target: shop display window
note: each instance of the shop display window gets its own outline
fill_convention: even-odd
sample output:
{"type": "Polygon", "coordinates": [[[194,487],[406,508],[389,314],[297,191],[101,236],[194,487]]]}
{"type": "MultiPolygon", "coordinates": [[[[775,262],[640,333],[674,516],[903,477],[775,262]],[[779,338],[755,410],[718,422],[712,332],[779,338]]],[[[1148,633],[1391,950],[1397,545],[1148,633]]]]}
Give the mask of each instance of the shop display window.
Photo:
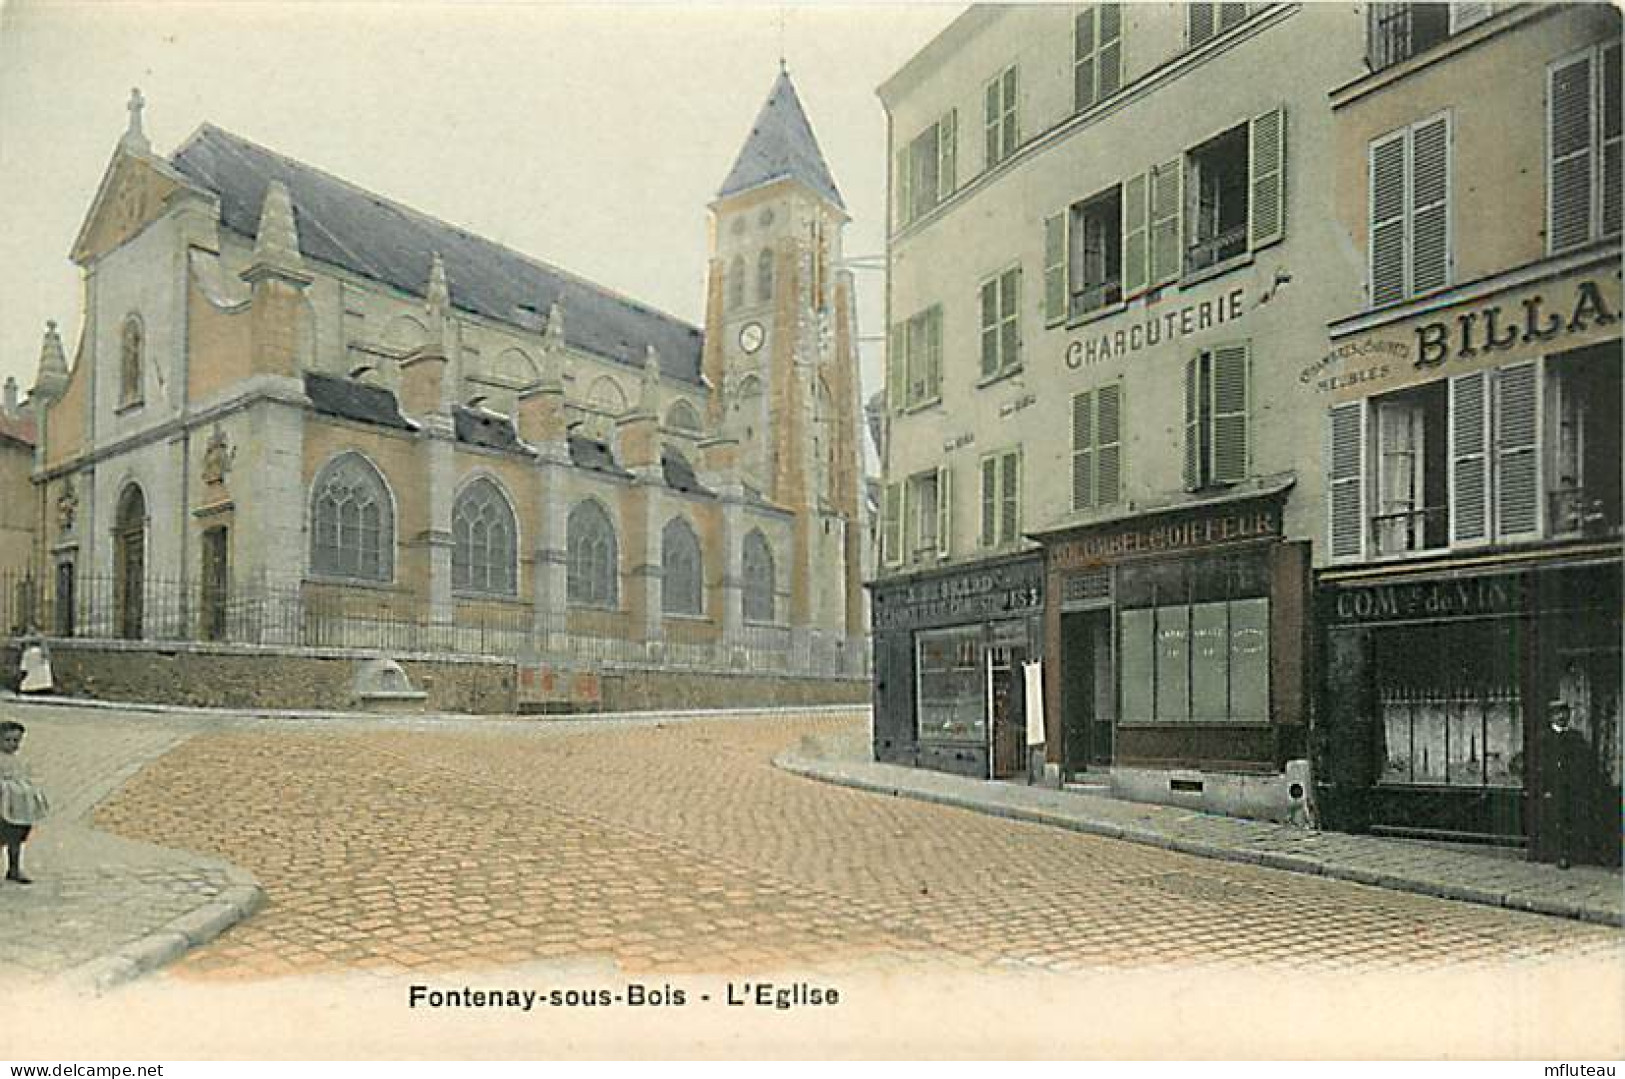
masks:
{"type": "Polygon", "coordinates": [[[986,739],[985,689],[982,671],[984,648],[980,627],[919,634],[917,643],[918,703],[919,738],[923,742],[985,743],[986,739]]]}

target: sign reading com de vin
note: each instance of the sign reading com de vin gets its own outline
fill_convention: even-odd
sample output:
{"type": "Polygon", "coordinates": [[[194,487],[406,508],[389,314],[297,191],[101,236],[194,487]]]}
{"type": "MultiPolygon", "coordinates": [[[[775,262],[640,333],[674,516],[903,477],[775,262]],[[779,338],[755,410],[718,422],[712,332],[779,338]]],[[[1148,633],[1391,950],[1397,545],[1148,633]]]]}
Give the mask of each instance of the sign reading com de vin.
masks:
{"type": "Polygon", "coordinates": [[[1038,613],[1043,605],[1042,561],[1037,556],[1021,561],[876,588],[872,620],[876,631],[924,626],[998,620],[1038,613]]]}
{"type": "Polygon", "coordinates": [[[1517,614],[1524,606],[1523,577],[1516,575],[1502,575],[1421,582],[1389,583],[1357,587],[1340,586],[1327,590],[1322,597],[1324,617],[1333,624],[1347,624],[1480,617],[1517,614]]]}
{"type": "Polygon", "coordinates": [[[1140,520],[1102,529],[1050,546],[1050,566],[1057,569],[1085,568],[1137,557],[1185,554],[1238,543],[1277,538],[1281,535],[1281,508],[1277,505],[1253,505],[1149,524],[1140,520]]]}

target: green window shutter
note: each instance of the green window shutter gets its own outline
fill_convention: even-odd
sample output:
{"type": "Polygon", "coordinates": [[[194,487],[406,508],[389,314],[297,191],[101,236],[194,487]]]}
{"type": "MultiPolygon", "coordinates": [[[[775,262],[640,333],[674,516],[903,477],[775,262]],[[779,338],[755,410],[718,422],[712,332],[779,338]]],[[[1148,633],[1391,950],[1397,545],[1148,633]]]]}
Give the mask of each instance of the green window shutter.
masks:
{"type": "Polygon", "coordinates": [[[957,187],[957,109],[951,109],[938,123],[938,182],[937,201],[945,201],[957,187]]]}
{"type": "Polygon", "coordinates": [[[1451,276],[1449,207],[1450,169],[1450,116],[1446,114],[1413,127],[1411,135],[1411,295],[1417,295],[1449,285],[1451,276]]]}
{"type": "Polygon", "coordinates": [[[980,325],[981,373],[984,378],[990,377],[997,372],[999,365],[999,312],[998,279],[985,281],[980,288],[980,325]]]}
{"type": "Polygon", "coordinates": [[[998,458],[989,456],[981,460],[981,521],[980,537],[982,547],[992,547],[996,545],[997,537],[998,502],[998,458]]]}
{"type": "Polygon", "coordinates": [[[1256,250],[1283,239],[1286,198],[1284,166],[1286,129],[1283,106],[1252,119],[1249,136],[1249,247],[1256,250]]]}
{"type": "Polygon", "coordinates": [[[1084,111],[1096,102],[1096,26],[1097,8],[1086,8],[1075,16],[1074,45],[1075,111],[1084,111]]]}
{"type": "Polygon", "coordinates": [[[898,226],[909,224],[912,219],[912,185],[911,146],[906,146],[896,154],[896,167],[894,175],[894,183],[897,191],[896,208],[898,226]]]}
{"type": "Polygon", "coordinates": [[[1249,388],[1250,348],[1245,344],[1217,346],[1213,352],[1212,396],[1212,460],[1213,480],[1218,483],[1237,483],[1247,478],[1249,462],[1249,388]]]}
{"type": "Polygon", "coordinates": [[[1450,523],[1452,542],[1460,544],[1482,543],[1489,539],[1488,514],[1489,503],[1487,443],[1489,428],[1487,373],[1480,371],[1451,378],[1449,382],[1449,452],[1451,463],[1450,486],[1450,523]]]}
{"type": "Polygon", "coordinates": [[[944,558],[948,557],[951,551],[952,507],[952,474],[949,467],[943,465],[937,469],[936,477],[937,491],[937,556],[944,558]]]}
{"type": "Polygon", "coordinates": [[[1368,214],[1369,225],[1368,250],[1370,297],[1373,307],[1400,300],[1407,294],[1406,271],[1406,188],[1408,131],[1403,129],[1372,142],[1369,147],[1368,180],[1369,185],[1368,214]]]}
{"type": "Polygon", "coordinates": [[[1157,287],[1178,279],[1182,260],[1181,220],[1183,205],[1183,161],[1178,158],[1153,168],[1150,178],[1149,242],[1150,252],[1149,286],[1157,287]]]}
{"type": "Polygon", "coordinates": [[[1065,320],[1068,288],[1068,243],[1067,234],[1069,213],[1063,212],[1046,218],[1044,224],[1044,308],[1046,325],[1054,325],[1065,320]]]}
{"type": "Polygon", "coordinates": [[[1118,91],[1122,82],[1122,18],[1121,5],[1117,3],[1104,3],[1097,9],[1098,29],[1097,38],[1096,69],[1097,87],[1096,100],[1104,100],[1118,91]]]}
{"type": "Polygon", "coordinates": [[[1122,387],[1119,382],[1101,386],[1096,392],[1095,443],[1096,473],[1095,494],[1098,505],[1105,506],[1119,502],[1121,495],[1122,448],[1121,442],[1122,387]]]}
{"type": "Polygon", "coordinates": [[[1019,453],[1011,453],[1003,456],[1000,499],[999,543],[1011,544],[1017,539],[1020,528],[1021,512],[1020,490],[1021,486],[1020,465],[1021,459],[1019,453]]]}
{"type": "Polygon", "coordinates": [[[890,328],[886,360],[887,407],[895,413],[905,408],[907,384],[906,323],[897,323],[890,328]]]}
{"type": "Polygon", "coordinates": [[[1593,54],[1589,53],[1548,68],[1547,105],[1547,138],[1548,244],[1554,252],[1588,241],[1592,235],[1592,175],[1594,167],[1593,54]]]}
{"type": "Polygon", "coordinates": [[[1125,301],[1147,290],[1149,282],[1148,255],[1148,208],[1147,191],[1150,174],[1141,174],[1130,179],[1123,185],[1121,234],[1122,238],[1122,256],[1123,294],[1125,301]]]}
{"type": "Polygon", "coordinates": [[[1200,375],[1202,356],[1198,354],[1187,360],[1184,379],[1185,433],[1183,480],[1186,490],[1195,490],[1201,485],[1203,468],[1202,453],[1201,424],[1202,417],[1200,375]]]}
{"type": "Polygon", "coordinates": [[[1094,391],[1085,391],[1074,395],[1072,402],[1073,486],[1072,509],[1076,511],[1092,508],[1096,504],[1095,469],[1094,391]]]}
{"type": "Polygon", "coordinates": [[[1331,408],[1328,415],[1329,444],[1327,448],[1329,505],[1328,540],[1331,559],[1336,560],[1359,560],[1364,554],[1364,451],[1365,445],[1363,400],[1331,408]]]}
{"type": "Polygon", "coordinates": [[[889,566],[899,564],[901,560],[902,544],[900,531],[901,519],[901,483],[888,483],[884,490],[882,521],[882,550],[883,563],[889,566]]]}
{"type": "Polygon", "coordinates": [[[1539,442],[1540,416],[1540,364],[1538,360],[1505,366],[1496,372],[1495,421],[1495,469],[1497,537],[1502,540],[1537,535],[1540,523],[1540,463],[1539,442]]]}

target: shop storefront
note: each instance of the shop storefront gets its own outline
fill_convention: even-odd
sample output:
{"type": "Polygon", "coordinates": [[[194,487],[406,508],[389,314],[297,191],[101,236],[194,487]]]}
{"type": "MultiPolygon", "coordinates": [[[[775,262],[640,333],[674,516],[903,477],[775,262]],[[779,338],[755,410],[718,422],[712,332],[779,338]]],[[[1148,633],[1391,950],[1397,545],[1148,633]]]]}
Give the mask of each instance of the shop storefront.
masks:
{"type": "Polygon", "coordinates": [[[1489,568],[1419,571],[1409,567],[1322,576],[1318,598],[1326,674],[1315,742],[1316,803],[1326,828],[1526,846],[1541,861],[1619,862],[1621,799],[1620,695],[1621,677],[1621,572],[1617,549],[1609,556],[1558,553],[1489,568]],[[1570,729],[1559,736],[1552,722],[1560,713],[1570,729]]]}
{"type": "Polygon", "coordinates": [[[981,777],[1004,778],[1027,774],[1023,664],[1040,656],[1043,585],[1042,560],[1036,554],[872,583],[875,665],[874,749],[877,760],[981,777]]]}
{"type": "Polygon", "coordinates": [[[1126,796],[1256,816],[1289,817],[1305,792],[1284,779],[1288,762],[1304,756],[1303,669],[1306,653],[1307,543],[1285,541],[1281,521],[1290,484],[1273,489],[1041,536],[1047,553],[1046,710],[1048,756],[1069,778],[1109,774],[1112,789],[1126,796]]]}

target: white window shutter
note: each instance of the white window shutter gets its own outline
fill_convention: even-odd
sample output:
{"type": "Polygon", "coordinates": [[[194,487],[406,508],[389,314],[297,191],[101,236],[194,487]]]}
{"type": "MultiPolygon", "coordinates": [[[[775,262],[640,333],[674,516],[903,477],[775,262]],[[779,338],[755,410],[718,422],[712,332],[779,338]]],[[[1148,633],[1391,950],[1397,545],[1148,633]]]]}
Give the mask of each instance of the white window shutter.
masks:
{"type": "Polygon", "coordinates": [[[1371,143],[1369,150],[1369,196],[1368,219],[1371,227],[1368,242],[1370,297],[1373,307],[1403,299],[1407,291],[1406,275],[1407,131],[1401,130],[1371,143]]]}
{"type": "Polygon", "coordinates": [[[937,520],[936,525],[937,553],[940,558],[947,558],[951,551],[952,505],[952,475],[950,467],[942,466],[937,469],[936,479],[937,491],[937,520]]]}
{"type": "Polygon", "coordinates": [[[1215,34],[1215,3],[1195,1],[1187,4],[1188,24],[1188,39],[1190,46],[1194,47],[1210,39],[1215,34]]]}
{"type": "Polygon", "coordinates": [[[1472,26],[1487,19],[1494,14],[1496,4],[1487,0],[1452,0],[1449,6],[1449,29],[1451,34],[1459,33],[1472,26]]]}
{"type": "Polygon", "coordinates": [[[942,309],[938,306],[930,309],[924,321],[926,337],[925,352],[926,385],[925,400],[933,400],[940,397],[942,362],[942,309]]]}
{"type": "Polygon", "coordinates": [[[1219,483],[1238,483],[1247,477],[1249,465],[1249,433],[1248,428],[1250,348],[1244,344],[1216,346],[1213,353],[1212,396],[1212,432],[1213,480],[1219,483]]]}
{"type": "Polygon", "coordinates": [[[899,412],[905,407],[907,386],[906,323],[893,324],[890,330],[886,360],[887,386],[887,401],[889,409],[894,412],[899,412]]]}
{"type": "Polygon", "coordinates": [[[1102,3],[1097,10],[1098,24],[1096,62],[1098,88],[1095,100],[1103,100],[1115,93],[1121,87],[1122,43],[1122,11],[1120,3],[1102,3]]]}
{"type": "Polygon", "coordinates": [[[1018,537],[1021,519],[1021,458],[1019,453],[1010,453],[1003,456],[1003,474],[1001,478],[1001,509],[999,533],[999,543],[1012,544],[1018,537]]]}
{"type": "Polygon", "coordinates": [[[1281,107],[1252,119],[1249,137],[1249,165],[1250,187],[1249,216],[1249,247],[1256,250],[1281,240],[1284,235],[1284,221],[1286,212],[1285,165],[1285,109],[1281,107]]]}
{"type": "Polygon", "coordinates": [[[1505,366],[1496,372],[1495,395],[1495,469],[1497,538],[1505,540],[1538,536],[1541,519],[1540,507],[1541,489],[1539,441],[1540,431],[1540,364],[1538,360],[1505,366]]]}
{"type": "Polygon", "coordinates": [[[1156,167],[1151,174],[1149,189],[1149,208],[1150,286],[1155,287],[1177,280],[1180,272],[1182,257],[1181,224],[1183,205],[1183,161],[1177,158],[1156,167]]]}
{"type": "Polygon", "coordinates": [[[1096,504],[1094,398],[1093,390],[1075,394],[1072,401],[1073,487],[1073,509],[1077,511],[1091,508],[1096,504]]]}
{"type": "Polygon", "coordinates": [[[897,195],[897,220],[899,225],[905,225],[912,221],[912,179],[911,146],[906,146],[896,154],[897,163],[894,178],[897,195]]]}
{"type": "Polygon", "coordinates": [[[1098,8],[1088,8],[1078,13],[1075,18],[1074,31],[1074,43],[1075,111],[1084,111],[1096,102],[1097,68],[1096,50],[1097,46],[1096,27],[1098,8]]]}
{"type": "Polygon", "coordinates": [[[998,501],[998,458],[991,456],[983,459],[981,463],[981,543],[983,547],[994,547],[997,541],[998,501]]]}
{"type": "Polygon", "coordinates": [[[978,302],[980,329],[980,370],[983,378],[991,377],[999,368],[999,283],[997,278],[992,278],[982,284],[979,290],[978,302]]]}
{"type": "Polygon", "coordinates": [[[1121,494],[1122,450],[1121,441],[1122,387],[1119,382],[1102,385],[1096,392],[1095,442],[1096,474],[1096,504],[1103,506],[1119,502],[1121,494]]]}
{"type": "Polygon", "coordinates": [[[1592,236],[1593,111],[1593,56],[1589,53],[1548,68],[1547,107],[1548,180],[1548,243],[1553,252],[1586,242],[1592,236]]]}
{"type": "Polygon", "coordinates": [[[882,557],[884,565],[893,566],[901,562],[902,546],[901,533],[902,508],[901,483],[891,483],[886,485],[884,492],[882,519],[882,557]]]}
{"type": "Polygon", "coordinates": [[[1148,252],[1148,194],[1149,174],[1141,174],[1131,178],[1123,184],[1121,233],[1122,237],[1122,254],[1123,296],[1126,301],[1147,290],[1149,279],[1148,252]]]}
{"type": "Polygon", "coordinates": [[[1360,560],[1364,554],[1365,515],[1364,502],[1364,401],[1355,402],[1331,408],[1328,415],[1329,443],[1327,455],[1329,503],[1328,544],[1332,560],[1360,560]]]}
{"type": "Polygon", "coordinates": [[[1063,212],[1046,218],[1044,224],[1044,304],[1046,325],[1052,325],[1064,321],[1066,315],[1068,291],[1068,212],[1063,212]]]}
{"type": "Polygon", "coordinates": [[[1184,378],[1185,434],[1183,476],[1184,485],[1187,490],[1196,490],[1200,485],[1203,471],[1201,425],[1203,411],[1200,400],[1200,381],[1201,353],[1187,359],[1184,378]]]}
{"type": "Polygon", "coordinates": [[[944,201],[952,195],[957,185],[957,109],[950,109],[938,123],[938,148],[937,201],[944,201]]]}
{"type": "Polygon", "coordinates": [[[1449,201],[1451,178],[1451,134],[1449,113],[1416,125],[1412,130],[1411,207],[1411,295],[1418,295],[1444,287],[1451,282],[1450,218],[1449,201]]]}
{"type": "Polygon", "coordinates": [[[1450,378],[1450,518],[1452,543],[1466,545],[1485,542],[1489,539],[1489,487],[1487,441],[1489,429],[1487,374],[1482,371],[1450,378]]]}
{"type": "Polygon", "coordinates": [[[1622,225],[1622,195],[1625,191],[1625,178],[1622,174],[1622,109],[1625,105],[1625,92],[1622,88],[1621,61],[1622,46],[1617,43],[1603,47],[1601,54],[1601,75],[1599,89],[1599,109],[1601,113],[1601,234],[1607,236],[1620,233],[1622,225]]]}

